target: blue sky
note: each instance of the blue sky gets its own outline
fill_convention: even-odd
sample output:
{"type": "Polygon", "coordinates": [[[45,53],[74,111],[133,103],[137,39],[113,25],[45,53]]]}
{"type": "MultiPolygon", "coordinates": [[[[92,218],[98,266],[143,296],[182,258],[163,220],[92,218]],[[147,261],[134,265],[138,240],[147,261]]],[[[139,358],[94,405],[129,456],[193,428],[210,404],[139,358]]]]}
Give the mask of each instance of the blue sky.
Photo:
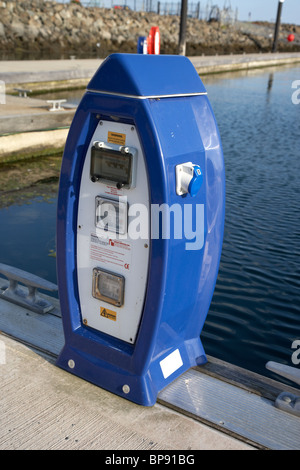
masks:
{"type": "MultiPolygon", "coordinates": [[[[231,4],[232,9],[238,8],[240,20],[248,20],[248,13],[251,12],[251,21],[262,20],[271,21],[271,20],[275,21],[277,13],[278,1],[279,0],[228,0],[213,0],[212,3],[217,5],[223,9],[224,3],[231,4]]],[[[300,24],[300,0],[285,0],[283,4],[282,11],[281,22],[287,23],[300,24]]],[[[202,0],[202,4],[206,5],[206,0],[202,0]]]]}

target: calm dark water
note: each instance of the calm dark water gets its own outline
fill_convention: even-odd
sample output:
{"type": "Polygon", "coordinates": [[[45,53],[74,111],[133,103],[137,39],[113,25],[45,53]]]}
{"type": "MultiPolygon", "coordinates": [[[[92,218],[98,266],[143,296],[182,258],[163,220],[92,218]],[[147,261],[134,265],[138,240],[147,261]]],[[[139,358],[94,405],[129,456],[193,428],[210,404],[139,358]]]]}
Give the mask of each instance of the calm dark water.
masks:
{"type": "Polygon", "coordinates": [[[50,197],[45,201],[43,197],[39,196],[24,204],[14,204],[6,208],[0,209],[0,262],[14,266],[42,277],[56,283],[56,269],[54,253],[56,248],[55,239],[56,211],[56,197],[50,197]]]}
{"type": "MultiPolygon", "coordinates": [[[[246,75],[233,75],[203,78],[217,119],[223,144],[226,172],[226,216],[224,242],[218,279],[210,310],[201,336],[203,341],[206,353],[256,372],[268,375],[264,364],[270,359],[291,365],[292,343],[295,339],[300,339],[300,179],[300,105],[292,104],[292,82],[300,77],[300,67],[268,71],[252,72],[246,75]]],[[[15,203],[6,208],[0,210],[0,262],[17,266],[56,282],[55,259],[50,255],[55,246],[56,197],[45,200],[40,197],[34,197],[29,204],[21,205],[15,203]]],[[[68,96],[70,102],[77,102],[82,93],[68,96]]]]}
{"type": "Polygon", "coordinates": [[[300,76],[300,67],[273,72],[261,72],[238,78],[217,80],[206,85],[218,122],[223,144],[226,173],[226,212],[224,241],[219,274],[212,303],[202,336],[207,353],[260,373],[265,373],[265,363],[270,359],[291,365],[292,342],[300,336],[300,138],[300,105],[292,104],[292,82],[300,76]]]}

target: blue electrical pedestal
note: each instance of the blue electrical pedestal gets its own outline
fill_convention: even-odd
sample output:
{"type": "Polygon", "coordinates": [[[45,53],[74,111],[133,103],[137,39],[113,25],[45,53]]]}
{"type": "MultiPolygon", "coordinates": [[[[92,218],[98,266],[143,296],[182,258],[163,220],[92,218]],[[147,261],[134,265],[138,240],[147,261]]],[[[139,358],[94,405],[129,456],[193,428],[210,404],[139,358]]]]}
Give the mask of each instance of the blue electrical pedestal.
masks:
{"type": "Polygon", "coordinates": [[[217,126],[204,86],[191,62],[184,56],[128,54],[112,54],[102,64],[90,82],[74,117],[67,140],[61,168],[57,218],[57,268],[59,293],[65,338],[65,345],[57,361],[58,366],[103,388],[141,405],[153,405],[160,390],[188,369],[207,362],[200,336],[213,294],[219,267],[224,227],[225,185],[223,154],[217,126]]]}

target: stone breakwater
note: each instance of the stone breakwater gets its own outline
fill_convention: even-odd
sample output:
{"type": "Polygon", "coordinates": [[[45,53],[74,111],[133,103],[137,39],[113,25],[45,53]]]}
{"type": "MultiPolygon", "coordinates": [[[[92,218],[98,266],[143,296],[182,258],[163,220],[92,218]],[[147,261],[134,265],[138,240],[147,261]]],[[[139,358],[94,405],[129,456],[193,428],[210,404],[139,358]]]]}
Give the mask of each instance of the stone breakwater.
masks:
{"type": "MultiPolygon", "coordinates": [[[[161,35],[161,54],[172,54],[177,53],[179,30],[179,17],[174,15],[158,15],[154,13],[87,7],[75,3],[63,4],[47,1],[34,0],[26,1],[0,1],[0,52],[19,54],[26,52],[34,54],[43,54],[55,58],[64,53],[78,57],[86,57],[95,55],[103,57],[112,52],[136,52],[138,36],[148,36],[151,26],[159,26],[161,35]]],[[[186,54],[190,56],[205,54],[220,54],[250,52],[269,52],[272,45],[273,25],[250,28],[241,22],[235,25],[223,25],[215,22],[209,23],[188,17],[187,26],[187,45],[186,54]]],[[[286,33],[295,31],[295,27],[289,26],[281,34],[278,46],[278,51],[293,51],[300,50],[299,41],[289,45],[286,40],[286,33]]]]}

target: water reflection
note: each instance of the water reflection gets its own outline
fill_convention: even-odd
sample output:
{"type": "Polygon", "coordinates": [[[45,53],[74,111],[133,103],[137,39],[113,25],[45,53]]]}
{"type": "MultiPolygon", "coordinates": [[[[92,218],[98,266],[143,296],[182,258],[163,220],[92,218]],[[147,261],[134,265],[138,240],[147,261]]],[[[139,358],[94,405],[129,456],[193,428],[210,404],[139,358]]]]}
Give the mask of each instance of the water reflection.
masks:
{"type": "Polygon", "coordinates": [[[56,245],[55,238],[56,216],[56,205],[59,175],[61,160],[61,155],[56,156],[44,157],[18,162],[14,162],[0,165],[0,262],[14,266],[42,277],[56,284],[56,263],[55,259],[56,245]]]}
{"type": "Polygon", "coordinates": [[[270,73],[268,80],[267,89],[267,103],[269,102],[270,96],[272,89],[274,78],[274,73],[270,73]]]}
{"type": "Polygon", "coordinates": [[[45,201],[50,198],[56,197],[61,161],[61,155],[55,155],[57,156],[42,157],[2,164],[0,166],[0,209],[14,205],[22,205],[29,202],[34,198],[38,197],[45,201]]]}

